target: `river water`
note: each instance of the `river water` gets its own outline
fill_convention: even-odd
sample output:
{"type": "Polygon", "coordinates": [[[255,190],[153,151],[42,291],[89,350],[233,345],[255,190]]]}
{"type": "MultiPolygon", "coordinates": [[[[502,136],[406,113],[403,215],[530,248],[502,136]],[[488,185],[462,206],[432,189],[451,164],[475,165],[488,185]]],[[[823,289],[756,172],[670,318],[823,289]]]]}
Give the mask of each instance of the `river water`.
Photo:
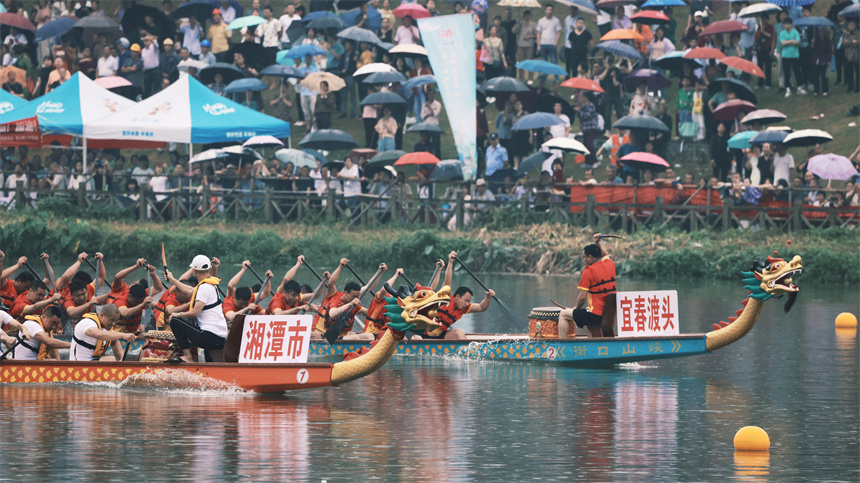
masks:
{"type": "MultiPolygon", "coordinates": [[[[648,481],[801,480],[858,481],[860,410],[857,333],[836,332],[834,317],[843,310],[858,313],[858,289],[803,286],[800,276],[801,295],[791,313],[783,314],[781,301],[768,301],[753,332],[734,344],[708,355],[595,369],[539,364],[398,356],[376,373],[341,387],[264,396],[226,390],[136,389],[109,384],[32,386],[0,385],[0,480],[93,480],[98,479],[304,481],[519,481],[528,480],[648,481]],[[735,453],[732,441],[736,430],[751,424],[767,430],[772,444],[769,455],[735,453]]],[[[621,290],[678,289],[682,332],[701,332],[735,312],[745,294],[741,282],[645,281],[619,280],[621,290]]],[[[525,317],[532,306],[550,306],[549,297],[565,304],[576,281],[568,277],[486,276],[486,280],[513,309],[525,317]]],[[[498,309],[465,317],[457,324],[470,332],[517,332],[498,309]]],[[[453,284],[475,285],[458,273],[453,284]]]]}

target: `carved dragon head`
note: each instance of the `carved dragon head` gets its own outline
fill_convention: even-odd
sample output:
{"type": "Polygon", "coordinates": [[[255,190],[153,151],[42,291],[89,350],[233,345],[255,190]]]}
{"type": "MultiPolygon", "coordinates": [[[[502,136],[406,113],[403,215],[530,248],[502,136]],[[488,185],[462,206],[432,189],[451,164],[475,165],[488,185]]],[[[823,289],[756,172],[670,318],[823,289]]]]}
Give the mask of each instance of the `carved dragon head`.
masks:
{"type": "Polygon", "coordinates": [[[788,263],[784,259],[769,257],[764,261],[758,257],[753,261],[753,270],[749,272],[742,272],[747,289],[751,292],[751,297],[763,301],[775,296],[790,295],[785,307],[785,312],[789,311],[795,300],[799,289],[793,282],[792,276],[802,273],[802,258],[797,254],[788,263]]]}
{"type": "Polygon", "coordinates": [[[435,320],[436,310],[450,302],[451,290],[449,286],[444,286],[437,293],[427,287],[416,285],[414,291],[402,285],[396,291],[386,283],[384,289],[392,296],[385,299],[388,303],[385,307],[387,311],[386,315],[391,322],[387,325],[395,330],[403,332],[410,330],[416,332],[431,331],[441,326],[435,320]]]}

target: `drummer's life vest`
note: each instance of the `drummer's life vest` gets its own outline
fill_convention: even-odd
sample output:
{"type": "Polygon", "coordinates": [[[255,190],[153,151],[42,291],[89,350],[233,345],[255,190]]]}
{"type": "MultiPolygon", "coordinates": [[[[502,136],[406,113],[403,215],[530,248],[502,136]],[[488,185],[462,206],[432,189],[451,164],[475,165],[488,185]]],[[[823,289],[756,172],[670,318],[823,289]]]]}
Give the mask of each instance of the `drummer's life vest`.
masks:
{"type": "Polygon", "coordinates": [[[584,269],[592,272],[592,277],[593,281],[590,287],[577,287],[580,289],[587,290],[588,294],[587,298],[588,306],[587,310],[596,315],[603,315],[603,311],[606,298],[609,294],[616,292],[616,274],[614,262],[607,256],[589,266],[584,269]]]}
{"type": "MultiPolygon", "coordinates": [[[[93,350],[92,356],[94,359],[103,356],[110,344],[107,342],[96,338],[96,344],[94,345],[80,339],[73,335],[73,340],[78,344],[88,349],[93,350]]],[[[88,319],[96,322],[98,329],[102,329],[102,325],[96,313],[87,313],[82,316],[83,319],[88,319]]]]}
{"type": "Polygon", "coordinates": [[[203,284],[207,284],[212,285],[216,287],[216,301],[211,304],[205,305],[202,310],[201,313],[204,311],[209,310],[216,308],[221,305],[222,301],[220,294],[217,290],[217,287],[221,279],[214,277],[210,276],[200,281],[193,291],[190,300],[190,308],[193,309],[196,301],[196,296],[199,289],[203,284]]]}
{"type": "MultiPolygon", "coordinates": [[[[37,354],[37,359],[42,360],[48,359],[50,350],[47,344],[40,343],[37,341],[35,342],[39,345],[35,347],[22,338],[20,332],[16,335],[19,344],[29,349],[37,354]]],[[[49,332],[45,330],[40,317],[32,315],[25,315],[24,320],[36,321],[49,337],[53,337],[53,331],[49,332]]]]}

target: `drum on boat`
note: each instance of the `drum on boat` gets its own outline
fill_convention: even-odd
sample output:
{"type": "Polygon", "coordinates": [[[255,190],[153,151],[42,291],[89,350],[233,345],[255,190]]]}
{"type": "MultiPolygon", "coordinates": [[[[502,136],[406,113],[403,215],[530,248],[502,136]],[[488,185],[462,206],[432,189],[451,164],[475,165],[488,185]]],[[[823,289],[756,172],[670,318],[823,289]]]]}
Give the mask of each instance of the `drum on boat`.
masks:
{"type": "Polygon", "coordinates": [[[178,356],[182,356],[182,350],[176,341],[176,339],[172,332],[164,331],[150,331],[145,334],[146,340],[140,354],[140,361],[163,361],[171,358],[174,354],[178,356]]]}
{"type": "MultiPolygon", "coordinates": [[[[529,336],[533,338],[558,338],[558,321],[561,309],[557,307],[536,307],[531,309],[529,316],[529,336]]],[[[576,325],[571,322],[568,332],[567,337],[574,337],[575,333],[576,325]]]]}

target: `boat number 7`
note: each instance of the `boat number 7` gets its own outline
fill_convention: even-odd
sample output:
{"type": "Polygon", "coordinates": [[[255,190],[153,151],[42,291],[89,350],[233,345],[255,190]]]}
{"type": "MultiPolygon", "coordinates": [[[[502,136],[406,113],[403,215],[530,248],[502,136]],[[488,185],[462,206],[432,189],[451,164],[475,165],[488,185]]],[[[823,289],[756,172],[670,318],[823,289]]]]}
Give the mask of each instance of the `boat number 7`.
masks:
{"type": "Polygon", "coordinates": [[[548,347],[545,353],[545,358],[552,360],[556,359],[556,349],[553,347],[548,347]]]}
{"type": "Polygon", "coordinates": [[[309,377],[309,373],[307,369],[301,368],[297,373],[297,382],[300,384],[304,384],[308,381],[309,377]]]}

